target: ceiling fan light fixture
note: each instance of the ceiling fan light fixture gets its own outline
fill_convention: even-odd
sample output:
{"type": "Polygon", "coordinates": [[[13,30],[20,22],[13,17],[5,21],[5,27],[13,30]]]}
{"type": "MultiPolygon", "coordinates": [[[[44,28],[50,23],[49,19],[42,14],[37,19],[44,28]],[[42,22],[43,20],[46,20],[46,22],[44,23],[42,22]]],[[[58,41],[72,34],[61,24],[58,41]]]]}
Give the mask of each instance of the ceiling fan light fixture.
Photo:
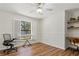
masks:
{"type": "Polygon", "coordinates": [[[37,11],[38,13],[42,13],[42,9],[40,8],[38,8],[37,11]]]}

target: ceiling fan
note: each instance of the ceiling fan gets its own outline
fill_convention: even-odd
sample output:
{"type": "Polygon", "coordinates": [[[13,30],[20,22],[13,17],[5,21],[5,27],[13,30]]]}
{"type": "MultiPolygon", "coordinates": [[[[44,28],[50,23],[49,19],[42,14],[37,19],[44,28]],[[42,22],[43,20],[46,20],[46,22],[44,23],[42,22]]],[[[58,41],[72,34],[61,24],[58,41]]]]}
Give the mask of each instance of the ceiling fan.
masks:
{"type": "Polygon", "coordinates": [[[36,6],[37,6],[37,10],[36,11],[41,14],[43,12],[42,8],[43,10],[44,3],[37,3],[36,6]]]}
{"type": "MultiPolygon", "coordinates": [[[[42,15],[43,13],[43,7],[47,4],[45,3],[35,3],[36,8],[36,12],[42,15]]],[[[53,11],[53,9],[49,8],[45,8],[47,12],[48,11],[53,11]]]]}
{"type": "MultiPolygon", "coordinates": [[[[37,11],[38,13],[42,13],[43,11],[43,7],[47,4],[45,3],[37,3],[37,11]]],[[[48,11],[53,11],[53,9],[51,8],[44,8],[48,11]]]]}

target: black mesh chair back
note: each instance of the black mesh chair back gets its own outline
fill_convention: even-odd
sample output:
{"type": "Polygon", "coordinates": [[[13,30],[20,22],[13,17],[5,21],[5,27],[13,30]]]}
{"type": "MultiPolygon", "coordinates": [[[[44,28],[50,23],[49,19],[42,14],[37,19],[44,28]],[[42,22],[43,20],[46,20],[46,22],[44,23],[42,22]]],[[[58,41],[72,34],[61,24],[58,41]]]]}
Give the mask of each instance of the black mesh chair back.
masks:
{"type": "Polygon", "coordinates": [[[4,41],[7,40],[11,40],[11,34],[3,34],[4,41]]]}

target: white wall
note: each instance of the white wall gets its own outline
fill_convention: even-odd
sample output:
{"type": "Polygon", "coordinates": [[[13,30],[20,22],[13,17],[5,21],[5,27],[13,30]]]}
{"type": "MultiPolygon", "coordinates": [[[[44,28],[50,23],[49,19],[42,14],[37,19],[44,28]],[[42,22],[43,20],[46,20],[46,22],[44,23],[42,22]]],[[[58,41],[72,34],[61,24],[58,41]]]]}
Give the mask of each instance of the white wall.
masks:
{"type": "Polygon", "coordinates": [[[72,18],[73,17],[77,18],[79,15],[79,9],[75,10],[73,12],[72,18]]]}
{"type": "Polygon", "coordinates": [[[27,21],[32,23],[32,38],[34,42],[40,41],[39,40],[38,30],[39,24],[39,20],[34,18],[30,18],[25,16],[23,16],[19,14],[12,13],[4,11],[0,11],[0,50],[4,48],[2,44],[3,43],[3,39],[2,34],[5,33],[9,33],[13,35],[15,34],[13,28],[14,30],[13,25],[13,21],[16,20],[22,20],[27,21]]]}
{"type": "Polygon", "coordinates": [[[43,40],[41,41],[52,46],[59,47],[57,48],[65,49],[65,14],[64,10],[60,9],[55,9],[57,10],[54,9],[52,14],[51,15],[44,18],[42,23],[43,27],[42,25],[42,32],[43,32],[42,36],[43,34],[42,38],[43,40]]]}

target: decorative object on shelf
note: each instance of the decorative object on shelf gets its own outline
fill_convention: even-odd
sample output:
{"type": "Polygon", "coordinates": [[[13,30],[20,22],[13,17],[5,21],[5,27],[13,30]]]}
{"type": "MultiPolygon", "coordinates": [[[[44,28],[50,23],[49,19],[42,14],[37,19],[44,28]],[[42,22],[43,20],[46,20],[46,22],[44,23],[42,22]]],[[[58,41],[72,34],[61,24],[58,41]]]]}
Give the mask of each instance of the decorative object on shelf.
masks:
{"type": "Polygon", "coordinates": [[[72,25],[73,23],[76,23],[79,22],[79,16],[77,18],[74,18],[72,17],[70,18],[70,20],[66,23],[69,24],[70,26],[67,27],[67,29],[79,29],[79,26],[78,27],[77,26],[72,25]],[[70,24],[71,24],[71,25],[70,24]]]}
{"type": "Polygon", "coordinates": [[[69,29],[79,29],[79,27],[70,26],[70,27],[67,28],[69,29]]]}
{"type": "Polygon", "coordinates": [[[71,22],[66,22],[69,24],[71,22]]]}
{"type": "Polygon", "coordinates": [[[76,18],[69,18],[71,19],[67,22],[68,24],[73,23],[79,22],[79,15],[76,20],[76,18]]]}
{"type": "Polygon", "coordinates": [[[71,27],[67,27],[69,28],[67,29],[74,28],[74,26],[69,26],[71,27]]]}
{"type": "Polygon", "coordinates": [[[77,20],[79,20],[79,16],[78,15],[77,20]]]}
{"type": "Polygon", "coordinates": [[[72,28],[75,26],[70,26],[72,28]]]}
{"type": "Polygon", "coordinates": [[[77,18],[72,18],[71,16],[70,21],[75,21],[76,19],[77,18]]]}

